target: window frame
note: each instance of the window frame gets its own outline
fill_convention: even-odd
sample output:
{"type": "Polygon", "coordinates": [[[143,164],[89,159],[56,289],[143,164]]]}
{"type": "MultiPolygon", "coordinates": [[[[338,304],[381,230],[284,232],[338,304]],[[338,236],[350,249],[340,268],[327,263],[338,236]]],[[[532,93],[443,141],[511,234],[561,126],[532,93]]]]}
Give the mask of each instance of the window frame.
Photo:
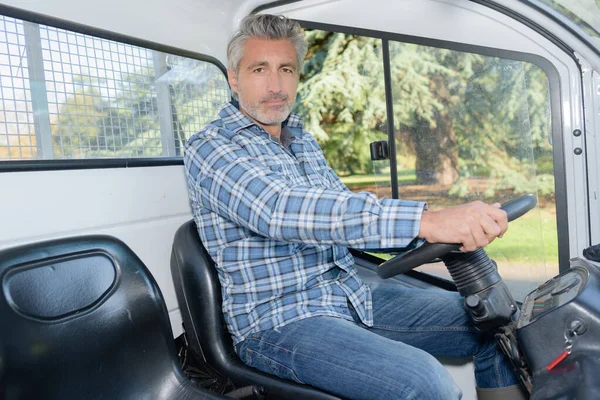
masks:
{"type": "MultiPolygon", "coordinates": [[[[228,84],[226,67],[215,57],[122,34],[90,26],[32,12],[0,4],[0,15],[29,22],[53,27],[112,41],[118,42],[168,54],[184,57],[213,64],[222,72],[228,84]]],[[[25,160],[12,160],[0,161],[0,173],[9,172],[38,171],[114,168],[149,167],[162,166],[183,165],[183,156],[177,157],[118,157],[112,158],[25,160]]]]}
{"type": "MultiPolygon", "coordinates": [[[[443,40],[341,25],[316,22],[304,20],[297,20],[304,29],[315,29],[338,33],[359,35],[382,40],[382,56],[385,84],[387,129],[392,193],[393,199],[398,197],[398,189],[396,147],[393,120],[393,99],[391,91],[392,86],[390,78],[389,51],[389,42],[394,41],[471,53],[487,56],[526,62],[536,65],[544,71],[548,79],[549,91],[551,127],[550,131],[553,148],[553,160],[555,184],[556,214],[558,242],[558,255],[559,273],[569,269],[569,229],[568,222],[566,172],[563,138],[563,113],[561,100],[561,84],[558,71],[550,61],[539,55],[528,53],[468,44],[443,40]]],[[[567,52],[572,59],[576,60],[572,52],[567,52]]]]}

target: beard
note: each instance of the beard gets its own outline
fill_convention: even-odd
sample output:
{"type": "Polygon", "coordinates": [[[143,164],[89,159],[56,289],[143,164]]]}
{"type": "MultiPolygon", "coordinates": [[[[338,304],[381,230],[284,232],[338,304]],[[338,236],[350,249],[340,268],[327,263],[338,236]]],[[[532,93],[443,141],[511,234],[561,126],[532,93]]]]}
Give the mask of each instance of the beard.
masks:
{"type": "Polygon", "coordinates": [[[288,95],[281,93],[277,93],[266,96],[256,101],[246,101],[242,93],[238,92],[238,99],[241,109],[249,116],[256,121],[263,125],[277,125],[286,120],[290,113],[295,101],[295,95],[292,99],[288,95]],[[281,103],[276,105],[267,105],[267,101],[281,101],[281,103]]]}

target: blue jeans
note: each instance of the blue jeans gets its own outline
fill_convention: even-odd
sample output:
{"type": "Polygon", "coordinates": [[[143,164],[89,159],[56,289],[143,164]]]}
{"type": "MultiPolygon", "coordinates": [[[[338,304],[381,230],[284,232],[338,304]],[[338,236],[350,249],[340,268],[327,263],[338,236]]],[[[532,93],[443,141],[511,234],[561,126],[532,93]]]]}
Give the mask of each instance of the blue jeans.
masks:
{"type": "Polygon", "coordinates": [[[374,325],[371,329],[362,324],[351,309],[355,322],[333,317],[313,317],[293,322],[283,327],[253,334],[235,347],[243,362],[264,372],[300,383],[307,384],[344,398],[359,399],[456,399],[461,397],[461,392],[446,370],[434,356],[461,357],[474,356],[476,384],[481,388],[503,387],[519,383],[509,362],[499,350],[492,335],[477,332],[463,308],[463,298],[454,292],[408,288],[397,284],[378,283],[371,284],[374,314],[374,325]]]}

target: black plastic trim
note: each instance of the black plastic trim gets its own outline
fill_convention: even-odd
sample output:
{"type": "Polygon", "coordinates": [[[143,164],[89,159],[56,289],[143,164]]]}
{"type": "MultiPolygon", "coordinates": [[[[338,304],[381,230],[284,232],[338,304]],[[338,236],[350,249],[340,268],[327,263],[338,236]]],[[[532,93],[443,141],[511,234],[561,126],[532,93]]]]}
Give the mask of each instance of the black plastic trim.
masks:
{"type": "Polygon", "coordinates": [[[391,179],[392,198],[397,199],[399,198],[399,192],[397,172],[397,156],[395,138],[395,131],[393,107],[393,97],[391,81],[390,56],[389,51],[389,41],[386,39],[382,39],[382,57],[384,73],[384,83],[385,93],[388,141],[388,149],[391,179]]]}
{"type": "Polygon", "coordinates": [[[180,157],[157,157],[155,158],[125,158],[103,159],[52,160],[20,160],[0,162],[0,173],[7,172],[42,171],[69,170],[96,169],[129,168],[170,166],[177,165],[183,165],[183,159],[180,157]]]}
{"type": "MultiPolygon", "coordinates": [[[[488,0],[468,0],[472,2],[494,10],[509,17],[534,30],[549,40],[565,52],[570,54],[575,60],[573,48],[571,48],[557,37],[546,29],[522,15],[509,8],[488,0]]],[[[532,4],[519,0],[519,2],[530,5],[532,4]]]]}
{"type": "MultiPolygon", "coordinates": [[[[549,82],[551,110],[554,168],[557,218],[558,249],[559,255],[559,268],[561,272],[569,268],[569,252],[568,213],[566,193],[566,171],[563,145],[562,140],[562,102],[560,101],[561,85],[558,72],[552,63],[541,56],[528,53],[486,47],[436,39],[426,38],[374,30],[300,20],[298,21],[304,28],[325,30],[335,32],[365,36],[391,41],[397,41],[478,54],[493,57],[523,61],[537,65],[546,73],[549,82]]],[[[561,46],[564,51],[573,57],[572,50],[561,46]]],[[[393,181],[398,179],[392,176],[393,181]]]]}
{"type": "Polygon", "coordinates": [[[469,44],[444,40],[421,37],[404,34],[361,28],[315,22],[302,20],[297,20],[305,29],[317,29],[364,36],[388,40],[453,50],[458,51],[479,54],[487,56],[529,62],[537,65],[546,72],[548,72],[541,63],[552,68],[556,72],[552,64],[543,57],[533,54],[469,44]]]}
{"type": "MultiPolygon", "coordinates": [[[[590,188],[591,184],[590,181],[591,177],[589,172],[591,167],[591,160],[595,159],[596,155],[591,153],[593,152],[588,145],[587,134],[583,134],[584,149],[586,149],[582,156],[584,157],[585,164],[586,178],[586,198],[590,199],[591,193],[590,188]]],[[[591,205],[588,200],[587,214],[588,222],[588,242],[591,247],[594,243],[592,240],[592,224],[593,222],[591,214],[591,205]]],[[[585,84],[584,86],[583,76],[582,75],[581,96],[583,109],[585,110],[586,106],[586,97],[584,91],[585,84]]],[[[580,130],[583,132],[587,132],[587,118],[583,118],[582,122],[583,126],[580,130]]]]}
{"type": "Polygon", "coordinates": [[[281,6],[298,2],[302,1],[300,0],[278,0],[265,4],[261,5],[252,10],[251,14],[253,14],[261,12],[268,9],[275,8],[281,6]]]}
{"type": "MultiPolygon", "coordinates": [[[[506,7],[489,0],[468,0],[477,3],[506,15],[516,20],[541,34],[558,46],[567,52],[573,52],[573,50],[559,38],[538,24],[530,20],[521,14],[519,14],[506,7]]],[[[562,19],[546,8],[543,4],[535,3],[530,0],[518,0],[522,3],[549,18],[560,25],[571,33],[580,41],[586,44],[587,47],[600,56],[600,49],[577,29],[575,29],[562,19]]]]}
{"type": "MultiPolygon", "coordinates": [[[[425,273],[416,270],[412,270],[402,274],[410,277],[424,282],[443,289],[445,290],[457,292],[458,290],[454,282],[446,279],[425,273]]],[[[360,258],[376,265],[382,264],[385,260],[381,258],[368,253],[363,252],[357,249],[349,248],[350,253],[356,258],[360,258]]]]}

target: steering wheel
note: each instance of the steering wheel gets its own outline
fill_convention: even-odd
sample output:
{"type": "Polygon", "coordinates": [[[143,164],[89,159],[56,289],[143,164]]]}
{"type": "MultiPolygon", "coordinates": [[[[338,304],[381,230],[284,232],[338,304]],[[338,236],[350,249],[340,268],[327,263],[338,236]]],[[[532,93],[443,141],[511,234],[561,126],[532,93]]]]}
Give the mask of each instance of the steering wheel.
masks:
{"type": "MultiPolygon", "coordinates": [[[[426,242],[424,244],[415,249],[396,256],[380,265],[377,272],[381,278],[388,278],[405,273],[420,265],[441,257],[452,251],[456,251],[460,248],[460,244],[451,244],[437,243],[433,244],[426,242]]],[[[531,194],[527,194],[504,203],[501,207],[507,214],[507,218],[509,222],[523,215],[532,209],[537,203],[536,195],[531,194]]]]}

